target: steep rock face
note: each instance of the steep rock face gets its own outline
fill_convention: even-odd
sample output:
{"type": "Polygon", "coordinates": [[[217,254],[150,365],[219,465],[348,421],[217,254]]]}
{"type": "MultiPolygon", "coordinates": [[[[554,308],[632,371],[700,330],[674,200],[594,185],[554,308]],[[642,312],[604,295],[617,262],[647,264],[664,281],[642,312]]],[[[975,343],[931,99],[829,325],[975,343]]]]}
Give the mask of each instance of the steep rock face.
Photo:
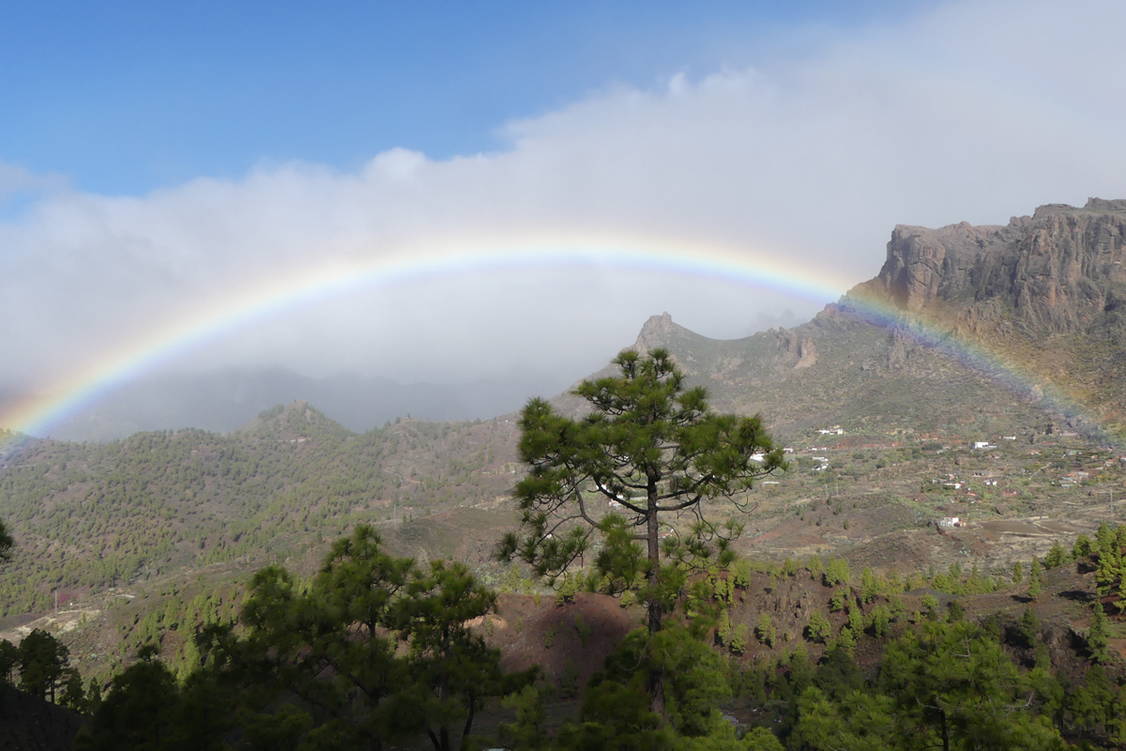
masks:
{"type": "Polygon", "coordinates": [[[643,325],[636,340],[633,348],[641,354],[657,348],[667,347],[670,340],[676,335],[687,330],[672,321],[671,315],[666,311],[661,314],[651,316],[643,325]]]}
{"type": "Polygon", "coordinates": [[[1044,205],[1031,216],[1013,218],[1007,225],[975,226],[963,223],[936,229],[896,226],[880,273],[799,327],[764,331],[739,340],[713,341],[678,325],[666,314],[649,319],[637,340],[639,350],[666,347],[691,377],[707,387],[717,409],[762,413],[772,426],[791,434],[825,422],[941,433],[967,426],[980,433],[987,422],[1008,433],[1035,431],[1049,417],[1079,429],[1100,427],[1126,435],[1126,202],[1092,199],[1083,207],[1044,205]],[[888,315],[887,303],[903,315],[888,315]]]}
{"type": "Polygon", "coordinates": [[[1091,199],[1082,209],[1059,204],[1042,206],[1030,217],[1013,218],[1007,226],[972,226],[965,223],[934,229],[900,225],[895,228],[887,248],[887,259],[877,278],[861,286],[860,291],[885,297],[906,313],[952,311],[956,324],[977,330],[985,323],[1004,321],[1030,333],[1075,333],[1103,323],[1107,313],[1119,319],[1126,304],[1126,200],[1091,199]]]}
{"type": "Polygon", "coordinates": [[[818,358],[816,344],[811,336],[793,330],[779,329],[776,333],[778,341],[779,357],[779,365],[786,368],[801,369],[810,367],[816,364],[818,358]]]}

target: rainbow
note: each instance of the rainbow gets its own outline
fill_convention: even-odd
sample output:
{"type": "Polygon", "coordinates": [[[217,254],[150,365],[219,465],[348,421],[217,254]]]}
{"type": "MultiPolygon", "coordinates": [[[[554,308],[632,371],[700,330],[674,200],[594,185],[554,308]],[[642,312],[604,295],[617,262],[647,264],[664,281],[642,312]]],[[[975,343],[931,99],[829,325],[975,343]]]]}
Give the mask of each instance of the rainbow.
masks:
{"type": "MultiPolygon", "coordinates": [[[[88,362],[81,363],[34,394],[0,406],[0,427],[12,432],[0,435],[0,456],[12,451],[26,435],[49,435],[52,426],[127,381],[208,340],[284,310],[317,302],[359,288],[387,286],[466,272],[528,270],[590,266],[652,271],[716,279],[779,290],[821,303],[839,299],[855,282],[827,273],[799,269],[780,255],[688,242],[585,236],[551,240],[498,238],[436,242],[365,260],[331,263],[258,279],[171,315],[88,362]]],[[[1042,389],[1031,376],[975,342],[953,338],[940,327],[913,319],[905,330],[928,345],[938,347],[1025,395],[1042,389]]],[[[901,314],[886,302],[854,296],[848,298],[849,307],[871,322],[889,326],[906,324],[901,314]]],[[[1082,413],[1076,402],[1056,390],[1045,397],[1052,406],[1069,413],[1082,413]]]]}

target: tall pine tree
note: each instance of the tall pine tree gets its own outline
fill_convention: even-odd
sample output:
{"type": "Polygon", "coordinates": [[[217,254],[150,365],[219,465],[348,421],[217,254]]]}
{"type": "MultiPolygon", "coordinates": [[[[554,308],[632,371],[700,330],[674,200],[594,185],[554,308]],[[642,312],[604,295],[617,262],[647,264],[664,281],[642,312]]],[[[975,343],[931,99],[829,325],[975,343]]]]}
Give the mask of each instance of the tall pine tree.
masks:
{"type": "MultiPolygon", "coordinates": [[[[684,375],[664,349],[656,349],[644,356],[627,349],[614,360],[620,375],[581,382],[574,393],[589,403],[589,413],[577,420],[562,415],[543,399],[532,399],[521,413],[519,454],[530,471],[514,490],[522,514],[520,531],[506,535],[499,547],[502,559],[522,558],[542,577],[557,578],[589,550],[597,531],[602,530],[604,547],[596,562],[599,572],[623,589],[634,589],[646,604],[649,634],[656,635],[679,583],[675,569],[662,570],[662,523],[685,514],[694,520],[689,529],[666,540],[666,554],[682,562],[696,563],[723,551],[730,538],[739,531],[738,523],[718,524],[708,514],[718,500],[739,505],[738,496],[751,487],[754,480],[783,466],[782,450],[775,449],[759,418],[716,414],[709,408],[704,388],[686,388],[684,375]]],[[[660,703],[659,676],[654,676],[649,687],[655,704],[660,703]]]]}

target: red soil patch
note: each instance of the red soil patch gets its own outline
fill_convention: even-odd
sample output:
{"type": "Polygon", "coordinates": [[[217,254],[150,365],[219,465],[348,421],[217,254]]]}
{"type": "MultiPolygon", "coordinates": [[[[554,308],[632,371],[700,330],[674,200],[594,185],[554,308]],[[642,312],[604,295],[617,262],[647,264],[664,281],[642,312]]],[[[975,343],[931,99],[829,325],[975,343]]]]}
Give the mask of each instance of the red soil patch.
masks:
{"type": "Polygon", "coordinates": [[[502,664],[506,670],[523,670],[538,665],[550,682],[583,686],[595,671],[601,668],[606,658],[628,633],[641,624],[639,610],[622,608],[617,600],[609,596],[583,592],[576,594],[573,601],[565,604],[556,604],[552,598],[505,594],[499,598],[497,614],[481,626],[488,642],[502,650],[502,664]]]}

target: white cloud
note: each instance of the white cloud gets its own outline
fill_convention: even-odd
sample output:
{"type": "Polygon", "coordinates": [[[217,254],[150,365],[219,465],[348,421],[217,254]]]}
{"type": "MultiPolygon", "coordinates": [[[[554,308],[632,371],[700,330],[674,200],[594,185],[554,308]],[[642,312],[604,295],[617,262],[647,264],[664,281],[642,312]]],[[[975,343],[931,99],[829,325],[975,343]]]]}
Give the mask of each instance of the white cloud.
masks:
{"type": "MultiPolygon", "coordinates": [[[[1126,152],[1121,147],[1121,126],[1126,120],[1126,66],[1118,36],[1126,21],[1123,3],[962,2],[949,4],[894,27],[872,27],[845,38],[817,35],[818,47],[755,69],[724,70],[696,80],[681,74],[650,90],[614,87],[541,116],[502,125],[506,149],[439,162],[403,147],[379,154],[355,174],[301,163],[265,166],[237,181],[202,179],[131,199],[52,191],[27,214],[0,224],[0,311],[7,354],[0,377],[63,370],[181,307],[206,301],[223,289],[341,257],[372,256],[442,237],[593,232],[638,237],[675,237],[773,252],[808,274],[827,268],[858,282],[875,274],[893,224],[999,223],[1046,202],[1082,202],[1089,195],[1126,197],[1126,152]]],[[[404,378],[459,379],[516,369],[574,372],[577,377],[628,343],[646,316],[664,310],[705,334],[735,337],[788,307],[804,318],[823,303],[725,282],[585,268],[555,271],[488,272],[379,287],[276,315],[192,349],[178,365],[273,362],[316,373],[357,368],[404,378]]],[[[0,192],[44,188],[24,170],[0,166],[0,192]]]]}
{"type": "Polygon", "coordinates": [[[37,196],[48,193],[56,193],[67,189],[68,185],[67,181],[60,176],[48,174],[37,174],[17,165],[0,162],[0,209],[5,201],[10,199],[14,196],[29,195],[37,196]]]}

